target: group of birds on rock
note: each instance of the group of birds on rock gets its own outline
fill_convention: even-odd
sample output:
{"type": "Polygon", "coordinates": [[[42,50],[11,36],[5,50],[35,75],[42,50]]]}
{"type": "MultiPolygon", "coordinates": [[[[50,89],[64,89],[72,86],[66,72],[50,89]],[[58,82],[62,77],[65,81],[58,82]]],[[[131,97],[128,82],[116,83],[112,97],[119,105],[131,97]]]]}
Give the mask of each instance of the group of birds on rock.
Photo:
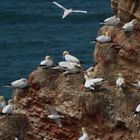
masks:
{"type": "MultiPolygon", "coordinates": [[[[119,17],[115,15],[116,16],[113,16],[109,18],[105,19],[103,23],[99,23],[101,24],[104,24],[110,26],[117,26],[120,22],[121,21],[119,17]]],[[[91,43],[95,43],[96,41],[102,43],[108,43],[112,41],[112,39],[110,35],[109,36],[109,32],[106,32],[105,35],[101,35],[96,38],[96,39],[91,42],[91,43]]],[[[123,24],[122,30],[125,32],[130,32],[134,30],[135,28],[135,24],[136,26],[137,19],[133,19],[133,20],[129,22],[124,25],[123,24]]]]}
{"type": "MultiPolygon", "coordinates": [[[[8,102],[7,106],[6,103],[4,96],[0,96],[0,113],[3,114],[11,114],[16,107],[16,106],[13,99],[9,99],[8,102]]],[[[22,78],[20,79],[12,82],[8,85],[5,85],[5,87],[10,87],[14,89],[23,89],[27,87],[28,85],[28,80],[24,78],[22,78]]]]}
{"type": "MultiPolygon", "coordinates": [[[[53,58],[50,56],[46,56],[45,59],[40,62],[40,67],[51,68],[55,70],[56,69],[63,69],[65,70],[64,74],[75,73],[79,72],[83,69],[81,65],[82,63],[79,59],[72,55],[67,51],[64,51],[63,54],[65,61],[58,62],[58,64],[56,67],[54,64],[53,58]]],[[[92,77],[92,74],[90,74],[94,71],[94,67],[90,67],[85,73],[84,71],[84,76],[85,80],[84,87],[89,89],[91,90],[95,90],[97,85],[98,86],[101,85],[104,81],[104,79],[102,78],[92,77]]],[[[8,105],[6,105],[6,102],[3,96],[0,96],[0,110],[2,114],[11,114],[15,108],[16,108],[13,100],[11,98],[8,102],[8,105]]],[[[61,124],[60,118],[64,118],[64,116],[58,115],[57,111],[54,110],[54,108],[47,104],[46,107],[47,108],[50,115],[48,115],[48,118],[53,119],[59,128],[63,127],[62,126],[62,122],[61,124]]],[[[28,87],[28,80],[24,78],[21,78],[21,79],[11,82],[10,85],[6,85],[5,87],[11,87],[14,89],[23,89],[27,87],[28,87]]],[[[88,12],[86,11],[78,10],[68,9],[64,7],[57,2],[53,1],[52,3],[64,10],[64,15],[63,13],[62,19],[66,18],[66,17],[72,13],[82,13],[86,14],[88,12]]],[[[120,22],[121,21],[119,17],[115,15],[109,18],[105,19],[103,23],[99,23],[102,24],[104,24],[110,26],[117,26],[120,22]]],[[[118,78],[116,81],[116,87],[122,90],[126,85],[125,80],[122,75],[121,73],[118,74],[118,78]]],[[[108,32],[105,33],[107,34],[98,36],[95,41],[90,42],[93,43],[96,41],[103,43],[106,42],[110,42],[112,38],[109,36],[108,32]]],[[[133,19],[133,20],[125,24],[122,28],[125,32],[129,31],[133,31],[135,27],[135,23],[136,19],[133,19]]],[[[89,138],[86,130],[83,126],[82,129],[82,133],[84,134],[78,139],[80,140],[88,140],[89,138]]],[[[140,103],[136,108],[134,113],[134,117],[136,117],[136,115],[140,113],[140,103]]],[[[136,83],[132,84],[132,85],[137,87],[140,88],[140,81],[139,81],[136,83]]]]}

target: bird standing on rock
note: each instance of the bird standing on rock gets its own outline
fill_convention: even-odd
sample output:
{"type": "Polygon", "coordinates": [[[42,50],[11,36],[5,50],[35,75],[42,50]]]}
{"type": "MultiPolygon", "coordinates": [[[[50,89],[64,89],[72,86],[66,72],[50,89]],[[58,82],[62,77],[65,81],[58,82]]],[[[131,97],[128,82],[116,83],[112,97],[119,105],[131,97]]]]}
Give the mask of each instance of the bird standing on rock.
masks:
{"type": "Polygon", "coordinates": [[[82,63],[79,59],[72,55],[70,55],[68,51],[64,51],[63,54],[63,55],[65,59],[65,61],[69,62],[82,63]]]}
{"type": "Polygon", "coordinates": [[[3,108],[2,113],[7,114],[11,114],[14,109],[15,106],[13,100],[11,98],[8,102],[8,105],[7,105],[3,108]]]}
{"type": "Polygon", "coordinates": [[[61,68],[67,71],[64,72],[64,74],[76,73],[80,72],[81,68],[82,69],[81,65],[74,62],[67,62],[63,61],[58,63],[60,67],[61,68]]]}
{"type": "Polygon", "coordinates": [[[85,74],[84,76],[85,80],[85,82],[84,87],[92,90],[95,90],[95,86],[96,87],[102,84],[104,80],[103,78],[91,78],[93,79],[89,78],[89,76],[85,74]]]}
{"type": "Polygon", "coordinates": [[[61,124],[60,118],[64,118],[64,116],[58,115],[58,114],[54,109],[54,108],[47,104],[46,106],[50,114],[49,116],[48,114],[48,118],[53,119],[59,128],[63,127],[62,126],[62,122],[61,124]]]}
{"type": "Polygon", "coordinates": [[[103,24],[111,26],[117,26],[120,22],[120,18],[115,15],[115,16],[110,17],[106,19],[105,19],[103,23],[99,23],[102,24],[103,24]]]}
{"type": "Polygon", "coordinates": [[[121,73],[119,73],[118,76],[119,76],[116,81],[116,87],[120,89],[121,90],[123,90],[124,87],[126,87],[125,79],[123,77],[121,73]]]}
{"type": "Polygon", "coordinates": [[[90,43],[95,43],[96,41],[102,43],[106,43],[111,42],[111,36],[108,35],[108,33],[107,31],[105,35],[101,35],[99,36],[93,41],[90,43]]]}
{"type": "Polygon", "coordinates": [[[52,67],[53,65],[53,60],[51,56],[47,56],[44,58],[46,59],[40,62],[40,66],[44,66],[48,68],[48,67],[52,67]]]}
{"type": "Polygon", "coordinates": [[[11,82],[11,84],[9,85],[4,86],[6,87],[18,88],[17,89],[19,88],[20,89],[24,88],[28,86],[28,80],[24,78],[21,78],[21,79],[11,82]]]}
{"type": "Polygon", "coordinates": [[[82,131],[83,135],[77,140],[89,140],[89,137],[87,132],[85,128],[86,127],[82,127],[82,131]]]}
{"type": "Polygon", "coordinates": [[[54,1],[52,3],[54,4],[60,8],[64,10],[64,15],[63,13],[62,19],[63,19],[72,13],[82,13],[86,14],[87,12],[88,11],[79,10],[67,9],[58,3],[54,1]]]}
{"type": "Polygon", "coordinates": [[[129,32],[133,31],[135,27],[135,23],[136,19],[133,19],[133,20],[125,24],[122,28],[122,30],[126,31],[124,32],[129,32]]]}

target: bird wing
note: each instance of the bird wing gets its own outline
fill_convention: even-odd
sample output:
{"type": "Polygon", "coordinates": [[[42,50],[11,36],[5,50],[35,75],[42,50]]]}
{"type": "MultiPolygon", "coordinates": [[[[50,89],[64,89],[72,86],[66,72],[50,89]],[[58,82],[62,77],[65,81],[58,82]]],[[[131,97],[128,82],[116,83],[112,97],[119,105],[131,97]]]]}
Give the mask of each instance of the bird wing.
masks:
{"type": "Polygon", "coordinates": [[[72,12],[79,13],[83,13],[87,14],[87,11],[79,10],[72,10],[72,12]]]}
{"type": "Polygon", "coordinates": [[[140,110],[140,104],[136,107],[136,111],[139,112],[140,110]]]}
{"type": "Polygon", "coordinates": [[[58,127],[61,128],[62,126],[62,124],[59,118],[54,120],[58,127]]]}
{"type": "Polygon", "coordinates": [[[57,115],[57,113],[54,108],[47,104],[46,106],[50,114],[55,115],[57,115]]]}
{"type": "Polygon", "coordinates": [[[91,80],[95,83],[97,83],[103,81],[103,79],[101,78],[95,78],[91,80]]]}
{"type": "Polygon", "coordinates": [[[67,62],[73,62],[80,63],[80,60],[77,58],[71,55],[66,55],[65,58],[67,62]]]}
{"type": "Polygon", "coordinates": [[[67,9],[58,3],[54,1],[52,3],[61,8],[64,10],[68,10],[67,9]]]}

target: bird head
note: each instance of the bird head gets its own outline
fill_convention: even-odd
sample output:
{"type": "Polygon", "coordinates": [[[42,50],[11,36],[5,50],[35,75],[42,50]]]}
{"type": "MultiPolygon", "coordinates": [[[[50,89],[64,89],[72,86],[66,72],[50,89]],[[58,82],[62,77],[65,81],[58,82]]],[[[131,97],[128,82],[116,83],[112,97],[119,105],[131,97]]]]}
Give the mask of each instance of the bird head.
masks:
{"type": "Polygon", "coordinates": [[[108,30],[105,34],[107,37],[109,35],[109,31],[108,30]]]}
{"type": "Polygon", "coordinates": [[[122,77],[122,73],[120,73],[116,74],[120,77],[122,77]]]}
{"type": "Polygon", "coordinates": [[[15,102],[11,99],[9,99],[8,102],[9,105],[13,105],[14,103],[15,102]]]}
{"type": "Polygon", "coordinates": [[[50,56],[46,56],[45,59],[47,60],[51,60],[54,59],[50,56]]]}
{"type": "Polygon", "coordinates": [[[27,82],[27,79],[23,78],[20,79],[24,82],[27,82]]]}
{"type": "Polygon", "coordinates": [[[86,127],[82,127],[82,131],[83,133],[87,133],[86,129],[84,128],[86,127]]]}
{"type": "Polygon", "coordinates": [[[1,102],[4,101],[4,96],[0,96],[0,100],[1,102]]]}
{"type": "Polygon", "coordinates": [[[70,53],[68,51],[64,51],[63,54],[64,57],[66,55],[70,53]]]}

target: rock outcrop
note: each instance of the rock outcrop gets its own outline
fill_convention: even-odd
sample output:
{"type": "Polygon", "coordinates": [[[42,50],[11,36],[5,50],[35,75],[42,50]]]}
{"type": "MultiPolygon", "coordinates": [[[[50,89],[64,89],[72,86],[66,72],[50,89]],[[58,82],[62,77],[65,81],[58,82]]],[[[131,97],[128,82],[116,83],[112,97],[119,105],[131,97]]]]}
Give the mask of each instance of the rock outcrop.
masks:
{"type": "Polygon", "coordinates": [[[140,78],[140,34],[139,30],[128,33],[124,33],[121,29],[122,25],[134,18],[138,19],[138,24],[140,19],[140,7],[137,0],[134,1],[130,0],[127,1],[123,0],[112,0],[112,7],[114,11],[121,19],[121,24],[115,27],[107,26],[102,27],[99,32],[99,35],[108,32],[112,38],[112,42],[108,43],[97,43],[94,53],[94,58],[96,65],[92,76],[102,77],[106,80],[96,91],[90,91],[84,88],[84,79],[83,70],[80,73],[64,75],[63,71],[43,68],[38,68],[30,74],[28,79],[29,85],[26,89],[19,90],[14,90],[13,97],[17,108],[11,116],[1,116],[0,121],[0,140],[14,140],[14,137],[18,137],[21,140],[78,140],[81,134],[81,128],[84,126],[89,134],[90,140],[139,140],[140,134],[140,117],[133,118],[133,113],[136,107],[140,102],[140,97],[139,90],[131,84],[140,78]],[[49,113],[46,107],[46,104],[52,105],[59,114],[65,116],[61,120],[63,126],[62,128],[58,128],[54,121],[47,117],[49,113]],[[117,89],[115,83],[119,73],[122,73],[126,81],[126,86],[122,91],[117,89]]]}

